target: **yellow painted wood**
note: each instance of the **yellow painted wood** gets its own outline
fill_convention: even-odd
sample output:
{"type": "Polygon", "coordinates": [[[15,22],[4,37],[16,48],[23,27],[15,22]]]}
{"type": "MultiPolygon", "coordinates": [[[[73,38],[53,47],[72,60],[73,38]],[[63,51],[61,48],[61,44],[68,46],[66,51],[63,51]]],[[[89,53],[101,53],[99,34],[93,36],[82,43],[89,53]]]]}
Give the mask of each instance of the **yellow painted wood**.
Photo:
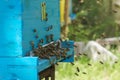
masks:
{"type": "Polygon", "coordinates": [[[61,21],[61,25],[62,24],[66,21],[64,21],[65,13],[65,0],[60,0],[60,15],[61,19],[60,17],[61,21]]]}

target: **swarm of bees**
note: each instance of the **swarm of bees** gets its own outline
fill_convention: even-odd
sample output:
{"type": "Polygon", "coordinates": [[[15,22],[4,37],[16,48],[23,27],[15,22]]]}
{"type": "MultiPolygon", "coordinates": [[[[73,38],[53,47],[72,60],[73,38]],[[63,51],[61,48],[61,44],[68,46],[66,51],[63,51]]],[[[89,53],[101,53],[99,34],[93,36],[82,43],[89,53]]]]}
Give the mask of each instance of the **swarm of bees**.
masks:
{"type": "MultiPolygon", "coordinates": [[[[51,61],[50,57],[51,58],[53,56],[55,56],[57,60],[61,59],[62,58],[66,58],[67,56],[67,52],[71,49],[67,48],[62,48],[60,45],[60,43],[61,41],[52,42],[48,44],[43,46],[39,44],[38,45],[36,49],[33,41],[30,42],[32,49],[32,50],[29,54],[28,56],[31,55],[30,53],[32,53],[32,56],[35,56],[40,58],[41,59],[48,59],[52,65],[55,61],[51,61]]],[[[55,64],[58,65],[58,63],[55,64]]]]}

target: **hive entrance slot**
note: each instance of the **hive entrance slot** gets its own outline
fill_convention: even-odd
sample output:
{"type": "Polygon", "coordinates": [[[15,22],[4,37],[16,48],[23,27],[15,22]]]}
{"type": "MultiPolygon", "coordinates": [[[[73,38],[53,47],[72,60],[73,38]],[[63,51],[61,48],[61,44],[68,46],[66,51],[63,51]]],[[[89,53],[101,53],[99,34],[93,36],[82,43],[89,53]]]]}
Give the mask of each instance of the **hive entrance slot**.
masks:
{"type": "Polygon", "coordinates": [[[39,79],[42,80],[55,80],[55,65],[52,66],[43,71],[39,73],[39,79]]]}

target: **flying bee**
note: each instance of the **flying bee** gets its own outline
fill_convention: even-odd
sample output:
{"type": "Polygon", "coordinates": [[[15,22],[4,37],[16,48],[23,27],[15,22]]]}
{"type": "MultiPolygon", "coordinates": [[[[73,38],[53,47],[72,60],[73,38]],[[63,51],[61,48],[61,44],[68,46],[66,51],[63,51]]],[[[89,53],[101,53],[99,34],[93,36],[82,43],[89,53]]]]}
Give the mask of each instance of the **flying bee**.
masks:
{"type": "Polygon", "coordinates": [[[33,29],[34,34],[36,32],[38,31],[35,29],[33,29]]]}
{"type": "Polygon", "coordinates": [[[85,56],[87,56],[87,54],[82,54],[85,56]]]}
{"type": "Polygon", "coordinates": [[[89,66],[92,66],[92,64],[88,63],[89,66]]]}
{"type": "Polygon", "coordinates": [[[72,62],[71,63],[72,65],[76,65],[72,62]]]}
{"type": "Polygon", "coordinates": [[[82,72],[84,74],[88,74],[86,72],[82,72]]]}
{"type": "Polygon", "coordinates": [[[115,63],[118,63],[116,60],[115,63]]]}
{"type": "Polygon", "coordinates": [[[102,53],[98,52],[96,52],[100,55],[102,53]]]}
{"type": "Polygon", "coordinates": [[[117,10],[113,10],[114,13],[117,13],[117,10]]]}
{"type": "Polygon", "coordinates": [[[77,76],[79,76],[79,74],[77,73],[74,74],[77,76]]]}
{"type": "Polygon", "coordinates": [[[105,64],[101,61],[100,62],[101,64],[105,64]]]}
{"type": "Polygon", "coordinates": [[[75,60],[78,61],[78,57],[75,57],[75,60]]]}
{"type": "Polygon", "coordinates": [[[57,62],[56,65],[59,65],[57,62]]]}
{"type": "Polygon", "coordinates": [[[32,46],[32,49],[34,49],[34,41],[30,41],[30,45],[32,46]]]}
{"type": "Polygon", "coordinates": [[[77,68],[76,68],[79,73],[80,71],[79,67],[78,66],[77,68]]]}
{"type": "Polygon", "coordinates": [[[47,59],[50,59],[50,56],[49,55],[45,55],[46,60],[47,59]]]}
{"type": "Polygon", "coordinates": [[[80,52],[79,55],[82,55],[80,52]]]}
{"type": "Polygon", "coordinates": [[[102,33],[101,36],[101,38],[106,38],[106,34],[104,33],[102,33]]]}

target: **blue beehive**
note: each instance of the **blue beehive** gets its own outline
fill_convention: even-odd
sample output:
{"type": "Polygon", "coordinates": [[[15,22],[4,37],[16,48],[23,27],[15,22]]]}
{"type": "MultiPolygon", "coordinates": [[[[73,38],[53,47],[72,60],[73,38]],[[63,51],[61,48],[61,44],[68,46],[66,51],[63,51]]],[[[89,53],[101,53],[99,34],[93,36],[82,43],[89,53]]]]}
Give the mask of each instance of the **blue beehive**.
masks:
{"type": "Polygon", "coordinates": [[[21,45],[22,41],[22,30],[21,32],[22,26],[22,12],[21,1],[19,0],[20,1],[16,0],[0,0],[0,28],[1,26],[0,33],[1,38],[0,41],[0,56],[21,56],[22,52],[22,43],[21,45]]]}
{"type": "Polygon", "coordinates": [[[1,0],[0,3],[0,20],[1,24],[0,35],[2,39],[1,38],[0,53],[7,53],[5,54],[0,54],[0,56],[20,56],[25,55],[29,50],[30,52],[31,48],[30,42],[33,41],[35,42],[35,46],[37,44],[39,40],[43,39],[44,41],[41,45],[46,44],[52,41],[50,39],[49,42],[46,41],[46,36],[54,35],[53,40],[55,41],[59,39],[60,37],[60,21],[58,15],[59,17],[59,6],[55,6],[58,5],[59,5],[59,0],[52,0],[48,1],[44,0],[8,0],[1,0]],[[51,30],[47,30],[50,28],[52,28],[51,30]],[[37,39],[35,38],[38,37],[37,39]],[[53,4],[54,2],[54,6],[53,4]],[[46,19],[48,20],[45,20],[46,19]]]}
{"type": "MultiPolygon", "coordinates": [[[[51,42],[55,42],[59,41],[60,37],[60,20],[59,0],[0,0],[0,28],[1,26],[0,33],[1,38],[0,41],[0,80],[38,80],[38,73],[42,71],[51,66],[51,65],[48,59],[40,59],[39,57],[31,56],[25,56],[33,50],[33,47],[36,48],[38,47],[38,44],[42,45],[42,46],[50,44],[51,42]]],[[[72,41],[66,42],[61,42],[61,47],[63,48],[67,48],[71,49],[67,52],[67,56],[73,55],[73,43],[72,41]],[[69,43],[69,47],[68,45],[69,43]]],[[[59,61],[64,61],[69,62],[73,61],[73,56],[68,59],[64,58],[56,59],[56,57],[54,56],[49,58],[51,59],[49,60],[54,60],[54,64],[59,61]]]]}

